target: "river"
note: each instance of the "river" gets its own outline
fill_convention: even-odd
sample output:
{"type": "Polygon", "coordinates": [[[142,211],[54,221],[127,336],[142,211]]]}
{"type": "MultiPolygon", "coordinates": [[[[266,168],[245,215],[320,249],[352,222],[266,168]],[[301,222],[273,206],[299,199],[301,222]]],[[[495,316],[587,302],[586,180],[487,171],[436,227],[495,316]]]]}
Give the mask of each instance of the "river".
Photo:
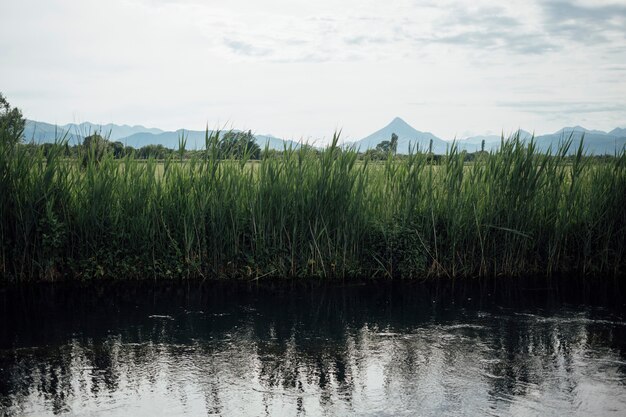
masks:
{"type": "Polygon", "coordinates": [[[228,283],[123,283],[23,286],[0,289],[0,415],[194,416],[199,415],[252,416],[385,415],[462,416],[626,415],[626,308],[620,291],[608,286],[587,284],[576,288],[501,280],[489,283],[421,284],[412,282],[319,284],[314,282],[228,283]]]}

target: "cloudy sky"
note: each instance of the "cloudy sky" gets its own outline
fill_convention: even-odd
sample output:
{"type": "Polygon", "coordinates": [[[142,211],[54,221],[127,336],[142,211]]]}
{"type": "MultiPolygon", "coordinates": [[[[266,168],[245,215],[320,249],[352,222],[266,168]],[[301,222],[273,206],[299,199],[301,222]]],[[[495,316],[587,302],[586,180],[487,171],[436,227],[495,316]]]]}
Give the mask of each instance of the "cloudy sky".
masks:
{"type": "Polygon", "coordinates": [[[415,127],[446,139],[490,132],[509,131],[520,127],[540,133],[552,132],[564,126],[579,124],[589,128],[606,130],[626,126],[626,1],[589,1],[513,0],[507,1],[313,0],[4,0],[0,2],[0,90],[31,119],[61,124],[84,121],[141,124],[166,129],[229,126],[290,138],[328,138],[336,128],[342,128],[345,138],[359,139],[386,124],[398,115],[415,127]]]}

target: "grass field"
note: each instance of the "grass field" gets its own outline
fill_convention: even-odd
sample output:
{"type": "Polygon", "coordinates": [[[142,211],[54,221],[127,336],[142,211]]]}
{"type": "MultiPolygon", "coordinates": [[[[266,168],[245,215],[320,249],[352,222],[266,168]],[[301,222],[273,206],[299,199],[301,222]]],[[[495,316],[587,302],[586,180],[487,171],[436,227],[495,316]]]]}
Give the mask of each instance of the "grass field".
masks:
{"type": "Polygon", "coordinates": [[[358,160],[358,154],[331,146],[318,155],[306,150],[287,151],[281,158],[264,159],[258,162],[220,160],[210,152],[201,159],[140,162],[131,158],[82,161],[63,158],[61,151],[31,156],[18,146],[0,145],[0,247],[0,273],[4,281],[115,278],[199,278],[322,277],[392,277],[396,278],[517,276],[527,274],[548,275],[566,273],[620,276],[626,267],[626,157],[625,153],[601,162],[584,156],[581,150],[572,158],[562,149],[549,156],[537,153],[532,144],[523,145],[513,138],[500,150],[470,164],[454,149],[435,166],[422,154],[376,163],[358,160]]]}

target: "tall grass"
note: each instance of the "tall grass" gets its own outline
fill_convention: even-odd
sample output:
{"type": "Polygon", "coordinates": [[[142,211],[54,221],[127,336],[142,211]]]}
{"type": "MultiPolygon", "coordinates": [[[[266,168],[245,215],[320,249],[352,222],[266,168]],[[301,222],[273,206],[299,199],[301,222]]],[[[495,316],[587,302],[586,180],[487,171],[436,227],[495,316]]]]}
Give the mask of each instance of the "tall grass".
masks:
{"type": "Polygon", "coordinates": [[[568,273],[618,275],[626,272],[626,153],[601,163],[583,155],[582,145],[573,158],[566,156],[571,140],[551,154],[538,154],[533,143],[522,144],[517,136],[503,142],[499,151],[484,155],[472,164],[465,164],[464,155],[453,145],[439,164],[433,165],[426,154],[416,153],[400,160],[390,157],[384,164],[358,160],[356,151],[339,149],[336,136],[331,146],[318,155],[307,149],[286,149],[280,158],[266,158],[252,167],[244,161],[219,160],[215,149],[220,136],[207,134],[207,154],[182,163],[175,156],[161,165],[154,159],[142,164],[130,157],[119,161],[110,157],[69,160],[62,157],[62,145],[34,156],[5,140],[0,140],[0,274],[4,280],[124,278],[221,277],[318,277],[379,276],[410,278],[433,276],[460,277],[568,273]]]}

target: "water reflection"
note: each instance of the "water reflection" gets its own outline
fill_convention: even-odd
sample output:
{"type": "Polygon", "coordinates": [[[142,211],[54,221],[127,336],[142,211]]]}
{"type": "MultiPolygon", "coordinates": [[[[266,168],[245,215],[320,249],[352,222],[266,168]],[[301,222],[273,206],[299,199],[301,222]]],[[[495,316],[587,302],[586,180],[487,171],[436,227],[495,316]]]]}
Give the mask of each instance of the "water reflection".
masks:
{"type": "Polygon", "coordinates": [[[0,414],[46,415],[63,413],[117,415],[545,415],[622,415],[626,409],[626,324],[623,320],[623,304],[592,300],[557,300],[553,293],[495,295],[487,291],[447,289],[410,284],[340,287],[304,287],[227,285],[113,286],[96,291],[78,288],[42,287],[6,291],[0,294],[0,414]]]}

